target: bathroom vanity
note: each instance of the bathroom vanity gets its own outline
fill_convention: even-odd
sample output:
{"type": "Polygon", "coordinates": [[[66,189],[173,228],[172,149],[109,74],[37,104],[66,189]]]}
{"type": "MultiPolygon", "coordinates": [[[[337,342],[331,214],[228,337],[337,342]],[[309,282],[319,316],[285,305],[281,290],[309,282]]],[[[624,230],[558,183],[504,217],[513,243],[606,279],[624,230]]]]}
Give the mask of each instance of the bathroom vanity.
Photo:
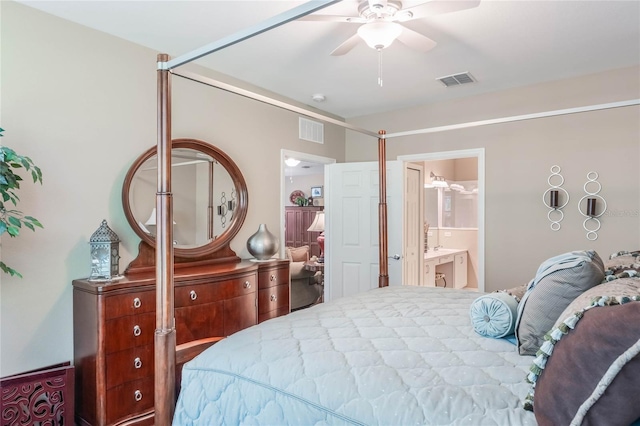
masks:
{"type": "Polygon", "coordinates": [[[422,285],[432,287],[437,286],[451,288],[464,288],[467,284],[467,271],[468,257],[467,250],[439,248],[440,249],[431,249],[424,253],[424,279],[422,285]]]}

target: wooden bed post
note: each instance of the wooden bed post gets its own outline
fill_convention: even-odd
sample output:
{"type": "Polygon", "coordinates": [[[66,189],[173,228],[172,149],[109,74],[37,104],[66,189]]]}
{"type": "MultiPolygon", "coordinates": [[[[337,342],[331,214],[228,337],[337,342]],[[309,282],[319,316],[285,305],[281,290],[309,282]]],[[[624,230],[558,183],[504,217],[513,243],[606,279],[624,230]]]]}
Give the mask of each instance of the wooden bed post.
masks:
{"type": "Polygon", "coordinates": [[[171,425],[175,404],[175,358],[176,338],[174,314],[174,293],[173,218],[171,183],[171,98],[170,73],[166,66],[169,56],[165,54],[159,54],[157,58],[158,62],[157,77],[158,106],[157,129],[158,135],[157,148],[158,164],[156,204],[156,288],[156,327],[154,340],[155,346],[155,367],[154,371],[155,383],[154,399],[155,413],[155,426],[171,425]]]}
{"type": "Polygon", "coordinates": [[[378,146],[379,176],[379,205],[378,209],[379,231],[379,263],[380,267],[379,278],[379,287],[385,287],[389,285],[388,266],[388,252],[387,229],[387,214],[386,191],[386,140],[383,136],[387,133],[384,129],[379,131],[378,146]]]}

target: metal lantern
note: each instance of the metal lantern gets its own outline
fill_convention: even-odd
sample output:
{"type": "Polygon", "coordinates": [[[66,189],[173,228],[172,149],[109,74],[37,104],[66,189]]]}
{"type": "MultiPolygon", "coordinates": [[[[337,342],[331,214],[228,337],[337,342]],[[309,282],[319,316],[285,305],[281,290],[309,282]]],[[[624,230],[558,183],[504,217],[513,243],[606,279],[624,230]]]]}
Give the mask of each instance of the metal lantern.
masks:
{"type": "Polygon", "coordinates": [[[103,220],[100,227],[94,232],[90,239],[91,251],[91,269],[90,280],[111,280],[119,277],[119,261],[120,257],[119,252],[119,238],[115,232],[108,227],[106,220],[103,220]]]}

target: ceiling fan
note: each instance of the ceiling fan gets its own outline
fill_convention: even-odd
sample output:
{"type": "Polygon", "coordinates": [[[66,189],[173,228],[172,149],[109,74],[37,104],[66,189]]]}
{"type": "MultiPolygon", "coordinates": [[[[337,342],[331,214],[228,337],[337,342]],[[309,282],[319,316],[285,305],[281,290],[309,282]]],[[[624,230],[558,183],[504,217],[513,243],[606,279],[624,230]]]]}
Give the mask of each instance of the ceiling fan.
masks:
{"type": "Polygon", "coordinates": [[[396,39],[411,48],[421,52],[426,52],[435,47],[437,43],[424,35],[410,29],[400,23],[435,15],[453,12],[473,8],[479,5],[480,0],[432,0],[409,8],[403,9],[401,0],[363,0],[358,3],[358,16],[308,15],[299,20],[312,21],[337,22],[360,24],[357,32],[332,51],[330,55],[337,56],[344,55],[354,48],[363,39],[371,48],[380,51],[393,43],[396,39]]]}

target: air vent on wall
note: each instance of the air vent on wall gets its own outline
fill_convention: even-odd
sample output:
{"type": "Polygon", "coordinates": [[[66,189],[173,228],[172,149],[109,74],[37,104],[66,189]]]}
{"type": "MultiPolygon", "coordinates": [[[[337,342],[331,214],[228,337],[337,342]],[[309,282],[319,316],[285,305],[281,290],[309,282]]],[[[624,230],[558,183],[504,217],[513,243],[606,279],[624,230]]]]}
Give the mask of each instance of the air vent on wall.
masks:
{"type": "Polygon", "coordinates": [[[299,117],[299,137],[300,139],[322,144],[324,143],[324,124],[322,123],[299,117]]]}
{"type": "Polygon", "coordinates": [[[441,77],[436,79],[441,82],[447,87],[456,86],[469,83],[475,82],[475,80],[468,71],[463,73],[461,73],[448,76],[441,77]]]}

